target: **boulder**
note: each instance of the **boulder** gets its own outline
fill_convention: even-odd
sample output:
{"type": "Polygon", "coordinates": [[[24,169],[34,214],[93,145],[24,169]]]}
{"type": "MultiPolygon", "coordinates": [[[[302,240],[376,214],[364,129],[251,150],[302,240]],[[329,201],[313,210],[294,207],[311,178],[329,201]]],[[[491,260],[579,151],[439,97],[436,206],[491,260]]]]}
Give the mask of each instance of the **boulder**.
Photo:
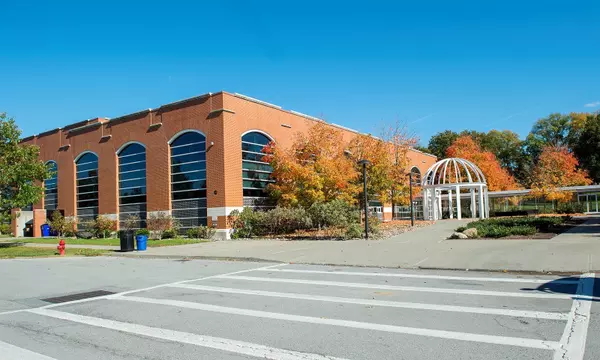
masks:
{"type": "Polygon", "coordinates": [[[85,239],[89,239],[93,238],[93,233],[86,231],[79,231],[76,233],[76,237],[78,238],[85,239]]]}
{"type": "Polygon", "coordinates": [[[450,236],[450,239],[466,239],[469,237],[463,233],[455,232],[450,236]]]}
{"type": "Polygon", "coordinates": [[[476,228],[469,228],[463,231],[464,236],[465,235],[469,238],[477,238],[478,236],[478,232],[476,228]]]}

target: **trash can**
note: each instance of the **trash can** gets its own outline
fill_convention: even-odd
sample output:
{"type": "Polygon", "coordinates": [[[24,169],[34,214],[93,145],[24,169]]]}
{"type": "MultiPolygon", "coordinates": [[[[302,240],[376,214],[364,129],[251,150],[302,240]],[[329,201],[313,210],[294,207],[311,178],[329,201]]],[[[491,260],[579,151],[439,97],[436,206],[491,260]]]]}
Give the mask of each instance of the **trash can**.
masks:
{"type": "Polygon", "coordinates": [[[147,247],[147,241],[148,239],[146,235],[136,235],[136,247],[138,251],[145,251],[147,247]]]}
{"type": "Polygon", "coordinates": [[[134,251],[134,238],[135,236],[133,231],[131,230],[127,230],[129,231],[120,231],[119,235],[120,239],[120,251],[123,252],[127,252],[134,251]]]}
{"type": "Polygon", "coordinates": [[[49,225],[47,224],[43,224],[42,226],[41,224],[41,229],[42,237],[47,237],[51,236],[51,229],[49,225]]]}
{"type": "Polygon", "coordinates": [[[23,236],[26,237],[33,237],[33,230],[32,226],[28,225],[26,225],[26,226],[23,230],[23,236]]]}

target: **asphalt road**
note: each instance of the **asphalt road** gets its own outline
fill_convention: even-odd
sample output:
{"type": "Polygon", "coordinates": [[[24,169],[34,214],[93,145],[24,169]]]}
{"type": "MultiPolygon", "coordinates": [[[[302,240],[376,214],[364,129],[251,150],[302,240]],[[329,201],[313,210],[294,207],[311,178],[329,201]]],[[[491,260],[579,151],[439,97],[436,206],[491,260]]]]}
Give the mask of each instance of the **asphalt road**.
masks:
{"type": "Polygon", "coordinates": [[[410,270],[234,262],[109,258],[6,260],[0,262],[0,359],[20,360],[139,359],[341,359],[431,359],[440,360],[471,359],[549,359],[590,360],[600,358],[600,324],[597,297],[600,292],[592,274],[569,277],[559,277],[489,273],[410,270]],[[98,297],[76,300],[72,298],[51,300],[68,302],[52,303],[45,299],[99,290],[110,292],[98,297]]]}

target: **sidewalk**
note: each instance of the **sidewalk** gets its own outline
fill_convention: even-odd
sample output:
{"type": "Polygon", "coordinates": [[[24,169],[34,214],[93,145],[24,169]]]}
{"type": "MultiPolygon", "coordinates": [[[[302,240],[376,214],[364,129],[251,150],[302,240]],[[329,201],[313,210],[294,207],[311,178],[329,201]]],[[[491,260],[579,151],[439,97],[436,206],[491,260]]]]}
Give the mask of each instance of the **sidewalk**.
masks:
{"type": "Polygon", "coordinates": [[[145,252],[126,253],[121,256],[146,257],[235,258],[294,263],[415,268],[467,269],[474,270],[554,272],[585,272],[600,269],[600,262],[597,258],[600,254],[600,217],[590,217],[586,223],[558,236],[550,240],[445,240],[456,227],[464,225],[467,221],[447,220],[438,222],[428,227],[418,229],[384,240],[314,241],[240,240],[225,241],[158,248],[150,248],[145,252]]]}

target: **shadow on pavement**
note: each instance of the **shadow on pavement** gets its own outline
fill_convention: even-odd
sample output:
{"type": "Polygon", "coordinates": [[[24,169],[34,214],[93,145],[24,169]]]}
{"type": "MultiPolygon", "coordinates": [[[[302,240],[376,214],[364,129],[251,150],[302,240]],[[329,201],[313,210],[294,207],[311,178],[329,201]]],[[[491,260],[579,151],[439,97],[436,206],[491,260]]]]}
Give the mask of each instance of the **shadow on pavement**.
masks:
{"type": "Polygon", "coordinates": [[[526,291],[561,294],[568,294],[573,295],[573,300],[584,300],[597,302],[600,301],[600,281],[595,278],[587,278],[587,281],[591,282],[590,287],[593,285],[593,293],[591,294],[585,294],[586,296],[581,297],[577,295],[577,290],[580,277],[576,276],[567,277],[561,278],[542,284],[536,288],[523,288],[520,290],[526,291]],[[589,295],[590,295],[594,298],[589,298],[589,295]]]}
{"type": "Polygon", "coordinates": [[[600,224],[594,223],[592,224],[581,224],[573,227],[566,231],[569,233],[572,234],[582,234],[600,236],[600,224]]]}

